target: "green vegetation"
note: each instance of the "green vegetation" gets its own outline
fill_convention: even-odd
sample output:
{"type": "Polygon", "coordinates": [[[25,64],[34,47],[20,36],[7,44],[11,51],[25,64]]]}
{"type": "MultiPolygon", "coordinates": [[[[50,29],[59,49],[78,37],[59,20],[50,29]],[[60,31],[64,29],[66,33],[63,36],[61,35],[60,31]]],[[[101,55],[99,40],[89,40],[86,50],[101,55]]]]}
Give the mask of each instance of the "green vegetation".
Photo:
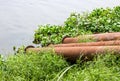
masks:
{"type": "Polygon", "coordinates": [[[5,61],[4,62],[2,58],[0,58],[0,81],[107,81],[119,81],[120,79],[120,55],[115,55],[117,56],[108,53],[108,54],[96,56],[93,61],[90,61],[84,62],[80,59],[76,61],[76,64],[71,65],[71,64],[65,61],[61,56],[57,56],[55,53],[49,52],[41,52],[37,54],[33,53],[23,54],[18,54],[14,56],[10,57],[5,61]]]}
{"type": "Polygon", "coordinates": [[[44,46],[45,46],[51,43],[54,44],[61,43],[62,38],[67,35],[68,36],[74,37],[82,34],[82,35],[84,34],[104,32],[119,32],[120,30],[120,6],[117,6],[112,9],[108,8],[104,9],[102,8],[93,10],[91,13],[85,13],[81,14],[77,13],[72,13],[69,18],[68,17],[63,26],[47,25],[40,25],[38,29],[35,31],[34,38],[34,43],[38,44],[40,43],[44,46]]]}
{"type": "MultiPolygon", "coordinates": [[[[68,62],[61,56],[56,55],[54,52],[49,51],[45,52],[45,51],[37,53],[27,53],[23,52],[24,48],[23,46],[20,50],[19,48],[19,54],[15,47],[14,46],[15,55],[13,56],[8,57],[6,60],[1,57],[3,56],[0,56],[0,81],[119,81],[120,79],[120,55],[114,55],[110,53],[103,54],[95,56],[92,61],[88,61],[86,62],[84,61],[80,58],[76,60],[76,64],[72,64],[68,62]]],[[[104,8],[94,10],[90,13],[85,13],[81,15],[77,13],[72,13],[68,19],[65,22],[63,26],[49,25],[40,25],[38,29],[35,32],[34,38],[34,43],[40,43],[44,46],[45,46],[50,43],[54,44],[61,43],[62,38],[67,35],[73,37],[81,35],[94,33],[105,32],[116,32],[120,31],[120,7],[118,6],[112,9],[106,8],[108,9],[102,9],[104,8]]],[[[81,42],[85,42],[87,41],[83,41],[81,42]]]]}
{"type": "Polygon", "coordinates": [[[79,65],[78,63],[75,67],[72,68],[63,76],[62,81],[70,81],[68,80],[73,81],[119,81],[120,77],[120,66],[119,62],[120,58],[119,56],[109,55],[111,54],[108,54],[104,55],[97,56],[97,59],[96,57],[93,61],[89,61],[87,62],[81,63],[81,60],[79,65]]]}
{"type": "Polygon", "coordinates": [[[40,52],[42,53],[34,54],[36,53],[22,54],[18,54],[15,56],[9,57],[6,61],[2,61],[2,57],[0,60],[0,79],[1,79],[0,81],[43,81],[47,80],[47,81],[51,79],[55,78],[56,75],[62,70],[69,65],[68,64],[62,57],[56,55],[56,54],[49,52],[40,52]]]}

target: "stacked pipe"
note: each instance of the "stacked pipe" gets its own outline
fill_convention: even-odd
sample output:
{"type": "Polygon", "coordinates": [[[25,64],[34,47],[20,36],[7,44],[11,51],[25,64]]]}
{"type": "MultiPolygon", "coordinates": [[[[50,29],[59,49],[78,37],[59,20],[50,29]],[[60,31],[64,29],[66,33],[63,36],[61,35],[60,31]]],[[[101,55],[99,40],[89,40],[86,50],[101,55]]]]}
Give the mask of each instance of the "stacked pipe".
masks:
{"type": "Polygon", "coordinates": [[[115,46],[113,45],[119,46],[120,44],[120,40],[114,40],[112,41],[105,41],[93,42],[79,43],[75,43],[63,44],[49,45],[49,47],[75,47],[88,46],[115,46]]]}
{"type": "Polygon", "coordinates": [[[120,40],[120,32],[115,32],[117,33],[104,33],[98,34],[86,35],[82,35],[74,38],[66,37],[63,38],[62,43],[66,44],[67,43],[78,43],[83,40],[92,40],[96,42],[97,41],[105,41],[116,40],[120,40]]]}
{"type": "MultiPolygon", "coordinates": [[[[97,54],[104,53],[107,51],[112,52],[116,53],[114,54],[119,54],[120,52],[120,32],[116,32],[118,33],[106,33],[98,34],[88,35],[84,36],[89,38],[87,39],[93,40],[94,38],[95,42],[89,42],[83,43],[79,43],[79,39],[80,41],[81,39],[77,37],[73,38],[67,38],[69,37],[64,38],[62,42],[64,44],[59,44],[46,47],[42,48],[38,48],[28,47],[26,50],[26,52],[32,51],[37,52],[44,50],[46,51],[47,49],[47,51],[51,49],[52,50],[57,54],[59,55],[63,55],[66,58],[70,60],[75,60],[81,55],[85,57],[90,58],[95,55],[97,54]]],[[[82,40],[84,39],[83,37],[82,40]]]]}

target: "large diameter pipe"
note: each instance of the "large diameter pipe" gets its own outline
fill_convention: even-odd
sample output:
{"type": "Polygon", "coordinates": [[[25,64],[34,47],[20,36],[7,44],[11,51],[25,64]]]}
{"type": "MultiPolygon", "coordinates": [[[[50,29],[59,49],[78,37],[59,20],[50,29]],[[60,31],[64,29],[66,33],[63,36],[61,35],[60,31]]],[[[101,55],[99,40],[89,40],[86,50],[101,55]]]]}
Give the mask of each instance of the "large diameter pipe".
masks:
{"type": "Polygon", "coordinates": [[[51,50],[55,52],[56,54],[61,55],[68,59],[68,60],[72,60],[75,61],[78,57],[79,59],[80,54],[81,55],[88,58],[89,59],[95,55],[97,54],[106,53],[107,51],[117,53],[115,54],[119,54],[120,52],[120,46],[85,46],[81,47],[61,47],[47,48],[30,48],[26,49],[26,52],[32,51],[37,52],[43,51],[41,50],[47,51],[51,50]]]}
{"type": "Polygon", "coordinates": [[[120,44],[120,40],[115,40],[113,41],[106,41],[92,42],[80,43],[76,43],[62,44],[51,45],[48,47],[72,47],[85,46],[113,46],[114,45],[119,46],[120,44]]]}
{"type": "Polygon", "coordinates": [[[77,37],[74,38],[66,37],[63,38],[62,43],[78,43],[84,40],[88,40],[97,41],[105,41],[116,40],[120,40],[120,32],[115,32],[117,33],[103,33],[99,34],[85,35],[81,35],[77,37]]]}

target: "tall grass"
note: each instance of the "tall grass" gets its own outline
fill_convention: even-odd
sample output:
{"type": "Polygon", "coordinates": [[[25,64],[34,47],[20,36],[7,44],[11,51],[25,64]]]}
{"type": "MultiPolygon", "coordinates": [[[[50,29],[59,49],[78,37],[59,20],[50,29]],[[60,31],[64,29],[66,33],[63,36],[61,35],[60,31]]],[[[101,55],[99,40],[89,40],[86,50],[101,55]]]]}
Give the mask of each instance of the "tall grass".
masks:
{"type": "Polygon", "coordinates": [[[0,81],[119,81],[120,79],[120,55],[114,55],[110,53],[109,53],[102,55],[102,54],[97,56],[91,61],[84,62],[80,59],[76,61],[76,64],[72,64],[72,65],[65,61],[65,59],[61,57],[63,56],[58,56],[54,53],[50,52],[41,52],[37,54],[33,53],[25,54],[20,54],[13,56],[9,57],[6,61],[3,61],[1,57],[0,62],[0,81]]]}
{"type": "Polygon", "coordinates": [[[98,57],[93,59],[95,60],[86,62],[83,63],[81,63],[79,64],[78,62],[77,66],[69,70],[66,74],[62,79],[62,81],[70,81],[68,80],[73,81],[119,81],[120,79],[120,61],[119,63],[120,59],[120,56],[115,56],[111,54],[104,54],[106,55],[102,55],[96,56],[98,57]]]}
{"type": "Polygon", "coordinates": [[[0,70],[0,72],[2,72],[1,76],[1,78],[2,76],[1,81],[43,81],[47,80],[47,81],[54,78],[56,75],[58,73],[63,69],[68,66],[68,64],[64,59],[63,61],[62,57],[56,55],[56,54],[48,52],[42,52],[37,54],[33,53],[28,54],[30,55],[26,54],[25,56],[25,54],[21,54],[14,56],[10,57],[0,65],[1,66],[2,66],[0,70]]]}

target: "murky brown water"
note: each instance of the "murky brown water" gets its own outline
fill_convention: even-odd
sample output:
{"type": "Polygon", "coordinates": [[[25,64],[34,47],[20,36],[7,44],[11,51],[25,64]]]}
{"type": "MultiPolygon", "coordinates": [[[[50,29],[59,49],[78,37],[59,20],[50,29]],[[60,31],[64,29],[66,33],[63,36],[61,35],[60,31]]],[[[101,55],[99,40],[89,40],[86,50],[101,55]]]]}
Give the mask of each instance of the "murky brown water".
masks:
{"type": "Polygon", "coordinates": [[[37,25],[42,24],[63,24],[64,20],[69,16],[71,12],[78,12],[80,13],[84,11],[89,11],[95,8],[104,7],[112,7],[118,5],[120,5],[120,0],[0,0],[0,53],[6,55],[4,54],[8,54],[12,51],[12,47],[15,46],[19,47],[19,46],[23,45],[27,45],[32,44],[33,36],[35,28],[36,29],[37,29],[37,25]]]}

